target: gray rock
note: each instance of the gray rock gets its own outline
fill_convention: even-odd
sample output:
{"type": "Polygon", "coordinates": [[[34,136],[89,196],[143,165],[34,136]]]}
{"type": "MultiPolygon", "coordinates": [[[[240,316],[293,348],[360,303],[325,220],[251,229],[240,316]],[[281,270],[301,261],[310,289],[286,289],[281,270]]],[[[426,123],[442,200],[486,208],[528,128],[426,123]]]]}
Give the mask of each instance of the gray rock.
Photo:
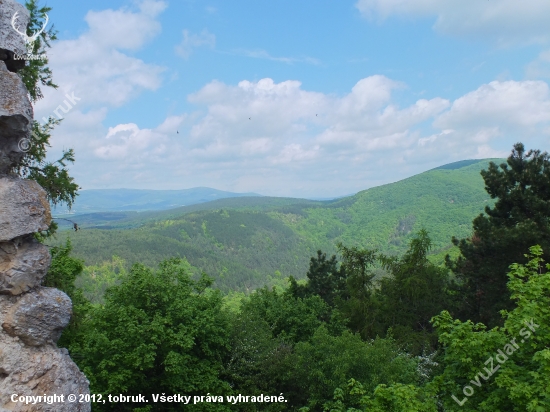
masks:
{"type": "Polygon", "coordinates": [[[33,110],[25,87],[20,77],[15,72],[26,64],[15,57],[26,53],[25,34],[21,35],[12,26],[12,19],[17,11],[18,15],[16,24],[21,32],[25,31],[30,17],[24,6],[15,0],[0,0],[0,326],[0,411],[37,412],[90,412],[90,402],[80,402],[79,394],[89,394],[89,382],[70,358],[67,350],[57,348],[55,344],[68,324],[72,313],[72,302],[66,294],[54,288],[43,288],[38,285],[47,271],[51,260],[48,249],[33,240],[31,234],[48,228],[51,221],[50,208],[46,193],[36,181],[24,180],[11,175],[15,166],[19,165],[32,142],[31,133],[33,110]],[[49,403],[45,398],[33,404],[11,401],[11,394],[19,396],[40,396],[56,394],[63,397],[63,402],[49,403]],[[71,402],[66,398],[70,393],[77,396],[77,402],[71,402]]]}
{"type": "MultiPolygon", "coordinates": [[[[50,345],[38,347],[30,347],[25,345],[18,339],[0,332],[0,411],[35,412],[87,412],[91,410],[90,403],[79,403],[77,397],[77,402],[72,403],[67,401],[67,395],[72,394],[89,394],[89,382],[68,355],[66,350],[60,349],[50,345]],[[32,405],[11,402],[11,394],[18,394],[19,396],[64,395],[64,402],[49,404],[42,401],[32,405]]],[[[8,297],[0,295],[0,300],[8,297]]]]}
{"type": "Polygon", "coordinates": [[[14,0],[0,0],[0,9],[2,12],[0,15],[0,49],[8,50],[18,54],[22,54],[26,53],[26,48],[24,38],[18,33],[14,29],[12,25],[12,19],[16,12],[18,13],[16,25],[20,31],[25,32],[30,18],[30,16],[24,5],[14,0]]]}
{"type": "Polygon", "coordinates": [[[25,294],[7,309],[7,313],[3,317],[2,327],[8,335],[18,338],[28,346],[40,346],[57,342],[61,335],[63,330],[69,323],[72,312],[72,303],[70,299],[66,294],[55,288],[41,288],[25,294]]]}
{"type": "Polygon", "coordinates": [[[16,74],[8,71],[4,62],[0,60],[0,174],[5,173],[12,167],[18,164],[25,154],[24,150],[28,150],[25,145],[31,143],[31,130],[33,115],[33,110],[29,99],[27,91],[20,77],[16,74]]]}
{"type": "Polygon", "coordinates": [[[0,242],[8,241],[17,237],[48,229],[51,220],[50,207],[44,190],[36,181],[20,179],[15,177],[4,176],[0,178],[0,242]]]}
{"type": "Polygon", "coordinates": [[[48,248],[30,237],[29,239],[23,238],[14,239],[13,241],[0,243],[0,294],[5,294],[18,295],[40,285],[42,279],[46,274],[51,261],[51,257],[48,248]]]}

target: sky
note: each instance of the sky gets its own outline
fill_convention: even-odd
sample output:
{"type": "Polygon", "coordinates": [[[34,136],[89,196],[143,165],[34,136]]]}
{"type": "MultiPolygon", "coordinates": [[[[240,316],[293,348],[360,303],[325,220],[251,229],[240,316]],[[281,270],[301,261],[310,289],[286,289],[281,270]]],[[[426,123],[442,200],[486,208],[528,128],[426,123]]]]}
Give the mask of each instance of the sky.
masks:
{"type": "Polygon", "coordinates": [[[530,149],[547,150],[550,136],[550,24],[549,0],[281,0],[263,1],[241,0],[109,0],[47,0],[49,21],[59,32],[48,54],[57,90],[43,89],[45,97],[35,104],[35,119],[59,113],[64,119],[53,132],[49,159],[56,160],[64,149],[73,148],[77,159],[69,170],[82,189],[182,189],[204,186],[223,190],[305,198],[342,196],[402,179],[447,163],[466,159],[508,157],[514,143],[521,141],[530,149]]]}

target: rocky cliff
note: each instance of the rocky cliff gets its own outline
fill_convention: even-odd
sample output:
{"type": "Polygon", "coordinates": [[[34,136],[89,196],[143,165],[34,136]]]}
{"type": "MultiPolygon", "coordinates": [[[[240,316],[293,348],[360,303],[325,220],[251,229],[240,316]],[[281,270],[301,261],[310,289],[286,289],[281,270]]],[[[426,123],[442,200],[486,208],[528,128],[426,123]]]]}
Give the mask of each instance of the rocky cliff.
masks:
{"type": "Polygon", "coordinates": [[[13,54],[22,54],[25,50],[24,40],[11,26],[11,18],[17,11],[21,26],[25,28],[30,16],[23,6],[13,0],[0,0],[0,342],[0,412],[9,411],[90,411],[90,403],[79,403],[80,394],[89,394],[89,382],[70,358],[67,350],[58,348],[56,343],[70,319],[72,307],[71,299],[60,290],[40,286],[52,260],[48,248],[34,240],[33,233],[47,229],[51,220],[50,209],[45,192],[36,182],[22,179],[9,173],[25,156],[23,141],[32,144],[30,131],[33,118],[33,109],[26,90],[17,71],[21,66],[21,61],[14,61],[13,54]],[[32,405],[19,401],[27,396],[43,396],[58,395],[57,402],[49,404],[43,397],[32,405]],[[70,394],[76,395],[76,402],[70,402],[68,398],[70,394]]]}

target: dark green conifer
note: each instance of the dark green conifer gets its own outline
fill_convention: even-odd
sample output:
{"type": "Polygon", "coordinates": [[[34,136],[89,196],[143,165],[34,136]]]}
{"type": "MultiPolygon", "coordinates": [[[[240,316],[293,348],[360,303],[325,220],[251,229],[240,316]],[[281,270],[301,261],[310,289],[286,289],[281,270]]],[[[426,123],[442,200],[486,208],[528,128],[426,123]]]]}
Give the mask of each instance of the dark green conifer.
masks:
{"type": "MultiPolygon", "coordinates": [[[[499,165],[491,162],[488,170],[481,171],[487,191],[493,199],[497,199],[494,207],[486,207],[485,212],[474,219],[472,236],[468,239],[453,239],[453,243],[460,248],[461,256],[456,260],[447,259],[447,264],[456,274],[461,284],[458,316],[463,320],[470,319],[476,322],[482,322],[490,327],[501,323],[500,309],[511,309],[513,304],[506,287],[508,267],[513,263],[526,263],[525,252],[530,246],[537,244],[542,246],[543,250],[550,251],[550,160],[548,153],[537,150],[525,151],[523,143],[517,143],[506,163],[499,165]]],[[[550,258],[546,251],[544,258],[547,262],[550,258]]]]}

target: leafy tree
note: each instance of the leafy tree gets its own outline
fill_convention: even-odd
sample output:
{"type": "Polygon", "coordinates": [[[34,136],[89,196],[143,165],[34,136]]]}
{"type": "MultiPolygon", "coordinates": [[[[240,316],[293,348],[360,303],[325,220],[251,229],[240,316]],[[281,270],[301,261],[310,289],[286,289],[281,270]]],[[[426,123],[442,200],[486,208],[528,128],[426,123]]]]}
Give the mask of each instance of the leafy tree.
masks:
{"type": "Polygon", "coordinates": [[[550,264],[543,265],[543,252],[540,246],[530,247],[530,254],[526,255],[527,264],[512,264],[508,275],[509,281],[507,285],[516,306],[512,311],[502,311],[504,326],[486,330],[486,326],[480,323],[476,324],[470,321],[463,322],[454,320],[446,310],[434,318],[434,326],[438,328],[441,342],[445,345],[444,363],[446,366],[443,374],[435,378],[432,384],[437,386],[446,411],[545,411],[550,409],[550,310],[550,264]]]}
{"type": "Polygon", "coordinates": [[[380,384],[388,384],[399,382],[406,384],[418,384],[417,362],[414,358],[401,351],[395,341],[391,339],[382,339],[378,338],[372,341],[364,342],[359,335],[345,331],[339,336],[331,336],[325,327],[321,326],[316,332],[310,342],[301,342],[296,345],[297,367],[297,383],[304,393],[308,395],[308,404],[309,410],[316,411],[322,410],[322,406],[331,400],[331,394],[339,387],[345,386],[349,379],[353,378],[360,382],[369,394],[380,384]]]}
{"type": "Polygon", "coordinates": [[[399,382],[378,385],[373,392],[369,391],[360,380],[350,379],[347,386],[342,385],[334,390],[334,400],[325,403],[324,411],[351,412],[384,412],[388,411],[425,412],[445,411],[484,412],[505,411],[520,412],[550,411],[550,299],[550,264],[543,265],[543,252],[540,246],[533,246],[526,258],[527,264],[514,263],[510,267],[508,288],[517,306],[510,312],[503,310],[504,326],[488,330],[485,324],[453,319],[447,310],[433,318],[434,327],[438,328],[440,342],[444,345],[444,372],[425,385],[399,382]]]}
{"type": "Polygon", "coordinates": [[[426,345],[430,345],[434,350],[437,343],[437,338],[433,331],[430,322],[432,317],[449,307],[450,299],[447,292],[448,286],[448,270],[434,265],[427,258],[431,245],[431,241],[426,230],[421,230],[410,242],[409,250],[400,258],[381,255],[379,258],[384,268],[389,272],[388,276],[380,280],[380,288],[376,291],[377,313],[376,319],[383,336],[390,327],[394,337],[411,345],[410,350],[416,354],[420,354],[426,345]]]}
{"type": "MultiPolygon", "coordinates": [[[[105,295],[105,304],[93,309],[87,319],[87,334],[77,349],[81,357],[76,360],[89,379],[93,393],[134,395],[167,394],[203,395],[209,394],[224,395],[230,393],[230,386],[219,377],[225,359],[229,353],[229,318],[222,308],[223,303],[221,293],[209,289],[212,281],[204,275],[199,281],[192,281],[188,262],[177,259],[170,259],[161,264],[159,270],[155,271],[138,264],[134,265],[121,284],[108,289],[105,295]]],[[[94,405],[99,410],[133,411],[144,404],[116,404],[94,405]]],[[[164,411],[181,410],[179,404],[159,404],[148,405],[150,411],[164,411]]],[[[217,404],[196,404],[194,410],[226,410],[226,406],[217,404]]]]}
{"type": "MultiPolygon", "coordinates": [[[[324,326],[331,334],[340,335],[345,328],[338,318],[331,315],[331,308],[317,295],[297,299],[289,290],[281,292],[264,288],[253,293],[243,302],[240,313],[233,320],[231,359],[227,366],[227,378],[236,392],[249,394],[283,392],[288,401],[285,405],[290,408],[307,403],[308,395],[300,383],[304,375],[296,357],[295,348],[299,342],[307,342],[314,339],[314,335],[320,326],[324,326]]],[[[245,411],[262,410],[271,411],[288,410],[277,405],[257,409],[247,404],[245,411]]]]}
{"type": "Polygon", "coordinates": [[[373,250],[354,247],[349,248],[339,243],[338,248],[342,256],[341,270],[346,274],[346,294],[337,300],[337,305],[345,319],[348,319],[350,329],[355,332],[360,333],[363,338],[368,338],[373,336],[375,320],[375,305],[373,299],[374,284],[373,280],[375,276],[373,272],[373,268],[377,259],[377,252],[373,250]]]}
{"type": "Polygon", "coordinates": [[[492,326],[500,323],[499,309],[512,309],[514,303],[509,300],[505,274],[511,263],[526,263],[522,252],[535,243],[541,245],[546,252],[545,259],[550,259],[550,177],[550,158],[548,153],[533,149],[526,153],[523,144],[517,143],[507,161],[499,166],[491,162],[488,170],[481,171],[487,191],[493,199],[498,199],[493,207],[486,206],[485,213],[475,218],[473,222],[473,234],[471,238],[459,240],[453,238],[453,243],[460,248],[461,256],[456,260],[447,259],[447,264],[456,274],[462,285],[459,317],[492,326]]]}
{"type": "Polygon", "coordinates": [[[373,394],[370,397],[361,383],[352,378],[344,390],[340,388],[335,389],[333,401],[325,403],[324,410],[334,412],[359,412],[363,411],[374,412],[434,412],[438,411],[437,407],[433,400],[434,396],[434,392],[432,388],[420,387],[410,384],[395,383],[390,385],[382,384],[376,387],[373,394]]]}
{"type": "MultiPolygon", "coordinates": [[[[284,393],[285,399],[289,401],[291,406],[304,397],[296,388],[295,381],[295,358],[292,345],[281,338],[273,336],[270,326],[265,320],[257,317],[250,313],[235,317],[232,323],[231,344],[231,354],[224,373],[225,378],[231,385],[235,392],[252,396],[257,396],[261,394],[284,393]]],[[[255,411],[282,411],[287,410],[288,403],[263,404],[247,404],[235,405],[236,410],[255,411]]]]}
{"type": "Polygon", "coordinates": [[[250,296],[248,300],[243,303],[241,310],[242,316],[251,316],[264,321],[269,325],[273,337],[282,339],[286,342],[292,344],[301,341],[309,340],[317,328],[323,323],[330,321],[330,309],[326,303],[318,296],[312,296],[304,298],[295,298],[290,292],[279,292],[275,289],[271,290],[264,288],[258,290],[250,296]]]}
{"type": "Polygon", "coordinates": [[[64,292],[71,298],[73,306],[73,311],[69,325],[65,328],[61,337],[57,346],[69,348],[79,339],[80,328],[84,320],[89,309],[89,303],[83,295],[81,290],[75,287],[75,279],[83,272],[84,266],[83,261],[70,256],[72,249],[70,240],[68,238],[64,247],[55,247],[51,249],[52,261],[47,273],[42,282],[43,286],[57,288],[64,292]]]}

